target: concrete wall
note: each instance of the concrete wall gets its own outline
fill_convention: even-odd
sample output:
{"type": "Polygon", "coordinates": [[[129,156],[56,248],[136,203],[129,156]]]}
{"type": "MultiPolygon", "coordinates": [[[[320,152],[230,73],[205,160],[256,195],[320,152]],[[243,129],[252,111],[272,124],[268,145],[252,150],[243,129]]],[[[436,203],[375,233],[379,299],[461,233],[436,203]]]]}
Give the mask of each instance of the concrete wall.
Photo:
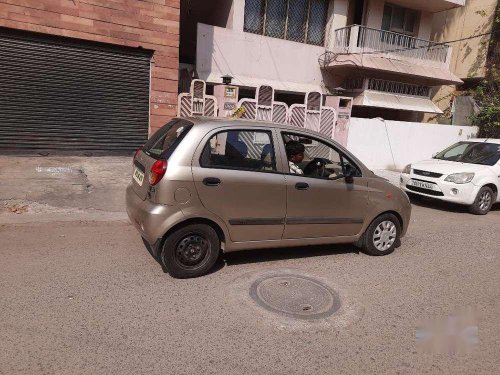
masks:
{"type": "MultiPolygon", "coordinates": [[[[460,39],[472,35],[491,32],[497,0],[468,0],[464,7],[454,9],[434,14],[433,18],[431,39],[439,42],[460,39]]],[[[450,61],[450,70],[461,79],[476,78],[484,77],[486,71],[485,66],[490,36],[485,36],[452,44],[452,55],[450,61]]],[[[448,115],[444,116],[425,115],[422,121],[433,123],[451,123],[449,111],[456,88],[455,86],[442,86],[433,90],[432,99],[437,106],[448,115]]]]}
{"type": "Polygon", "coordinates": [[[204,0],[181,0],[180,25],[180,61],[184,63],[194,64],[196,59],[196,42],[197,24],[198,22],[221,27],[232,27],[233,19],[233,0],[212,0],[208,1],[204,0]]]}
{"type": "MultiPolygon", "coordinates": [[[[432,29],[432,39],[440,42],[459,39],[472,35],[491,32],[497,0],[468,0],[465,6],[444,12],[436,13],[433,18],[432,29]]],[[[490,35],[459,42],[453,44],[453,51],[450,69],[454,73],[461,78],[484,77],[485,71],[485,63],[490,35]]]]}
{"type": "Polygon", "coordinates": [[[328,50],[332,50],[334,46],[335,40],[335,30],[341,28],[348,26],[348,20],[350,8],[354,8],[349,3],[355,0],[337,0],[333,1],[330,1],[329,9],[328,20],[325,32],[325,45],[328,50]]]}
{"type": "Polygon", "coordinates": [[[442,150],[456,142],[474,137],[478,130],[476,127],[458,126],[437,125],[407,122],[391,121],[383,121],[379,119],[373,119],[351,118],[347,148],[371,169],[385,169],[400,170],[410,163],[430,158],[433,154],[442,150]]]}
{"type": "Polygon", "coordinates": [[[151,103],[150,122],[150,131],[154,132],[172,117],[176,115],[178,70],[179,24],[180,0],[115,0],[111,1],[93,0],[0,0],[0,26],[10,28],[106,43],[131,47],[141,47],[154,50],[150,98],[151,103]]]}
{"type": "Polygon", "coordinates": [[[300,43],[248,33],[234,29],[221,28],[198,23],[197,54],[196,66],[199,77],[209,82],[220,83],[222,75],[229,74],[234,77],[233,83],[237,85],[256,87],[262,84],[269,84],[278,90],[301,92],[316,90],[322,90],[322,77],[318,61],[318,57],[326,51],[323,47],[300,43]]]}
{"type": "Polygon", "coordinates": [[[365,6],[367,6],[365,16],[365,22],[366,22],[365,26],[377,29],[381,29],[383,16],[384,0],[368,0],[365,6]]]}
{"type": "MultiPolygon", "coordinates": [[[[373,28],[380,29],[382,25],[383,13],[384,8],[385,0],[369,0],[366,15],[366,26],[373,28]]],[[[424,10],[421,10],[420,15],[420,22],[418,28],[418,34],[415,36],[421,39],[430,40],[432,27],[432,13],[424,10]]],[[[418,7],[412,7],[412,9],[422,9],[418,7]]]]}

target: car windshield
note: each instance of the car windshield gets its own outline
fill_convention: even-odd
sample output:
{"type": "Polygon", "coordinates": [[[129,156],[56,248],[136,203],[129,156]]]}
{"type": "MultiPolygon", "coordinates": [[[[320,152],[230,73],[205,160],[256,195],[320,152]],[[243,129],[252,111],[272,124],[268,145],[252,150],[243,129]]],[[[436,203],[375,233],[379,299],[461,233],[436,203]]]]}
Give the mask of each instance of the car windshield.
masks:
{"type": "Polygon", "coordinates": [[[460,142],[451,146],[435,156],[436,159],[460,162],[473,164],[488,165],[492,166],[498,162],[500,158],[500,144],[481,142],[460,142]]]}

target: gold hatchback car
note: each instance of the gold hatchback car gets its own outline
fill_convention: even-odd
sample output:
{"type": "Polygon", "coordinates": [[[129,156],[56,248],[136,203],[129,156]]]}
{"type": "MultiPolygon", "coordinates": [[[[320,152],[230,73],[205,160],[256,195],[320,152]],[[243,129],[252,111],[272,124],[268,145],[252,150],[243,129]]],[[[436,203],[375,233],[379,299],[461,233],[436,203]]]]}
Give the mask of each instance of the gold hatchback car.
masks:
{"type": "Polygon", "coordinates": [[[313,131],[284,125],[243,120],[205,118],[193,119],[176,118],[159,130],[134,156],[132,181],[126,192],[127,212],[131,220],[158,260],[173,277],[182,278],[196,277],[207,273],[215,263],[221,253],[249,249],[344,243],[354,243],[370,255],[387,255],[400,245],[400,238],[406,233],[410,219],[411,205],[405,193],[384,179],[375,175],[345,148],[313,131]]]}

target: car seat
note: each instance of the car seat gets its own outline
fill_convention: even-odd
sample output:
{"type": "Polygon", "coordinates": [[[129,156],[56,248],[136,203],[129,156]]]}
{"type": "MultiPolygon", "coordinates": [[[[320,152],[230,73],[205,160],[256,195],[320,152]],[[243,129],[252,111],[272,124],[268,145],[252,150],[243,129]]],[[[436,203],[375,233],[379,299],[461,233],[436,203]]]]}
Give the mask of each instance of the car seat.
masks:
{"type": "Polygon", "coordinates": [[[274,155],[272,145],[270,144],[266,144],[263,148],[261,154],[261,160],[262,164],[261,169],[264,170],[273,170],[274,159],[274,155]]]}

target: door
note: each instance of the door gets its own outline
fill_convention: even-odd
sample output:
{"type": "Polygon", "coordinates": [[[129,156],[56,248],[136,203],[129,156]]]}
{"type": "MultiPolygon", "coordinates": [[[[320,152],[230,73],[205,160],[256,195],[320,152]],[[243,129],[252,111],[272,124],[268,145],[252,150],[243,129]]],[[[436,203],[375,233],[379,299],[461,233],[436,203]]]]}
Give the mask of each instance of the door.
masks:
{"type": "Polygon", "coordinates": [[[103,153],[116,152],[129,154],[147,141],[148,135],[149,109],[150,51],[133,48],[119,47],[73,39],[10,30],[0,29],[0,152],[71,153],[103,153]]]}
{"type": "Polygon", "coordinates": [[[287,212],[284,239],[311,238],[346,236],[356,235],[361,231],[367,212],[368,196],[367,179],[363,178],[360,170],[347,156],[340,152],[332,145],[314,137],[298,133],[289,133],[283,132],[282,136],[289,164],[290,170],[286,177],[287,201],[287,212]],[[354,169],[354,177],[350,183],[346,182],[345,173],[348,168],[354,169]],[[304,155],[301,161],[300,151],[304,155]],[[298,152],[300,157],[294,157],[298,152]]]}
{"type": "Polygon", "coordinates": [[[231,240],[236,242],[243,241],[278,240],[282,237],[284,225],[286,198],[285,176],[277,171],[276,164],[276,157],[272,131],[268,130],[237,129],[216,130],[208,136],[202,145],[203,149],[200,159],[193,162],[193,175],[197,191],[204,207],[224,221],[229,229],[231,240]]]}

